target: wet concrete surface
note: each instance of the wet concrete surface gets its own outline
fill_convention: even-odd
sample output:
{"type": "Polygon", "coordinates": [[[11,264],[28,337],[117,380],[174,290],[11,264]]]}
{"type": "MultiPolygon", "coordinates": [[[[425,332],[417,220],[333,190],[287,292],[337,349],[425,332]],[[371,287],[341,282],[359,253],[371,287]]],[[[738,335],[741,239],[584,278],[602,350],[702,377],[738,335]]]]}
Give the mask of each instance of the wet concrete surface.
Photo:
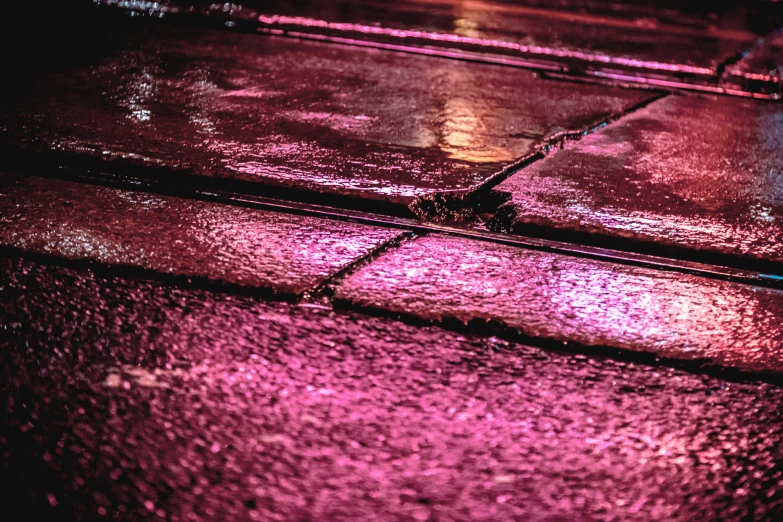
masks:
{"type": "MultiPolygon", "coordinates": [[[[0,500],[6,519],[77,520],[774,520],[783,518],[783,325],[783,291],[509,246],[480,228],[394,241],[411,221],[371,215],[394,210],[465,212],[464,228],[493,215],[496,202],[510,196],[491,224],[498,230],[547,237],[520,241],[576,252],[581,248],[555,239],[735,266],[782,275],[780,120],[776,105],[724,99],[666,98],[640,110],[656,93],[540,78],[522,69],[409,54],[462,44],[501,54],[520,51],[597,66],[638,68],[651,76],[724,73],[726,85],[762,91],[753,75],[776,59],[767,40],[732,66],[737,51],[780,25],[783,3],[763,2],[709,5],[705,2],[576,0],[501,2],[254,2],[200,5],[200,14],[172,17],[168,2],[123,2],[154,16],[119,17],[122,10],[30,4],[1,20],[0,40],[13,52],[1,57],[0,152],[3,167],[29,175],[0,173],[0,500]],[[236,32],[248,26],[206,31],[226,19],[333,36],[340,34],[419,49],[404,53],[236,32]],[[632,113],[518,171],[496,190],[465,194],[562,133],[580,133],[632,107],[632,113]],[[284,209],[283,213],[147,193],[141,190],[284,209]],[[35,173],[125,187],[129,190],[37,177],[35,173]],[[340,211],[361,201],[368,213],[340,211]],[[258,16],[259,8],[297,20],[258,16]],[[337,220],[303,216],[307,213],[343,215],[337,220]]],[[[644,263],[644,256],[627,254],[628,263],[644,263]]],[[[411,230],[448,230],[426,223],[411,230]]]]}
{"type": "Polygon", "coordinates": [[[705,262],[783,271],[783,124],[778,104],[725,98],[705,99],[692,97],[670,96],[654,103],[517,172],[494,189],[511,195],[511,200],[493,226],[527,234],[546,234],[574,241],[699,260],[705,262]]]}
{"type": "Polygon", "coordinates": [[[783,93],[783,30],[770,35],[760,41],[740,60],[726,68],[723,77],[724,81],[730,84],[735,84],[746,90],[752,90],[756,92],[767,92],[779,94],[783,93]]]}
{"type": "MultiPolygon", "coordinates": [[[[344,0],[339,2],[320,0],[303,2],[282,0],[270,2],[243,2],[241,7],[195,2],[198,9],[206,14],[237,20],[260,22],[265,26],[296,31],[326,33],[365,40],[398,40],[404,44],[450,46],[490,52],[515,54],[557,63],[577,69],[586,67],[632,69],[650,74],[711,76],[716,74],[721,64],[751,47],[760,36],[783,25],[783,12],[770,3],[708,5],[709,9],[674,3],[644,4],[640,2],[540,2],[466,1],[449,0],[438,2],[415,0],[393,2],[344,0]]],[[[189,13],[194,2],[187,0],[170,4],[174,10],[189,13]]]]}
{"type": "Polygon", "coordinates": [[[280,196],[301,198],[303,193],[316,194],[322,202],[334,195],[407,204],[421,196],[443,191],[466,190],[485,182],[514,161],[534,153],[560,133],[583,131],[653,96],[647,92],[543,80],[526,70],[284,38],[180,28],[142,19],[125,41],[88,65],[46,75],[3,107],[0,128],[3,140],[32,153],[37,162],[41,152],[55,153],[52,163],[80,169],[130,170],[134,175],[162,178],[188,176],[223,184],[241,182],[240,190],[280,196]]]}
{"type": "Polygon", "coordinates": [[[245,208],[49,179],[0,173],[0,245],[31,253],[44,254],[71,261],[86,260],[156,272],[165,277],[200,280],[250,289],[260,289],[286,295],[298,295],[313,289],[335,274],[398,236],[400,231],[329,220],[245,208]]]}
{"type": "Polygon", "coordinates": [[[0,492],[6,512],[52,520],[104,519],[127,520],[332,520],[336,519],[447,520],[773,520],[783,515],[781,388],[769,384],[733,383],[665,368],[547,352],[536,348],[451,333],[432,327],[411,327],[395,321],[115,278],[6,258],[0,263],[0,286],[5,297],[0,303],[0,393],[3,412],[0,428],[0,470],[11,479],[0,492]]]}
{"type": "Polygon", "coordinates": [[[676,272],[658,271],[445,236],[432,235],[407,242],[350,274],[336,289],[335,298],[375,310],[437,321],[456,320],[477,329],[489,322],[533,338],[576,344],[586,354],[594,347],[627,350],[714,367],[780,376],[783,370],[783,291],[703,278],[676,272]]]}

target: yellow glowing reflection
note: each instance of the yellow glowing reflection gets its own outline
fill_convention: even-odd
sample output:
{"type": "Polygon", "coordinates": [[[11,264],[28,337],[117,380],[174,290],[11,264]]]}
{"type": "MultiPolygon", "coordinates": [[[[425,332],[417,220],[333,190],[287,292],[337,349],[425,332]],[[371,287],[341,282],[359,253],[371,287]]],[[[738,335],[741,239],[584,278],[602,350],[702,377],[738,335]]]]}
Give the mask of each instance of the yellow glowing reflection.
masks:
{"type": "Polygon", "coordinates": [[[441,150],[448,153],[450,158],[477,163],[508,161],[514,159],[509,150],[490,141],[485,122],[476,113],[478,108],[470,100],[465,98],[456,97],[446,100],[443,112],[443,122],[441,130],[442,139],[439,144],[441,150]]]}
{"type": "Polygon", "coordinates": [[[454,31],[457,35],[467,37],[473,38],[477,38],[481,36],[481,34],[478,30],[478,24],[474,21],[467,19],[463,18],[455,19],[454,26],[454,31]]]}

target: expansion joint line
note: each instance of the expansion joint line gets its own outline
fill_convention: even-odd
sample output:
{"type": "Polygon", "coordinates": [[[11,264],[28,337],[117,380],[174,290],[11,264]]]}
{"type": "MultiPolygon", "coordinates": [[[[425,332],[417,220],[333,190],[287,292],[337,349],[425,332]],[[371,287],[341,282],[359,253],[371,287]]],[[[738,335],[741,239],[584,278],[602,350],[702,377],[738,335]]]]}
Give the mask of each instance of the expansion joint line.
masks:
{"type": "Polygon", "coordinates": [[[612,114],[598,124],[583,131],[567,131],[551,137],[546,144],[539,148],[539,150],[508,165],[499,172],[471,191],[477,193],[490,190],[512,175],[529,166],[564,148],[568,143],[578,141],[587,136],[596,132],[613,123],[672,94],[665,91],[659,91],[650,97],[635,104],[620,112],[612,114]]]}
{"type": "Polygon", "coordinates": [[[321,303],[326,304],[331,302],[334,287],[341,281],[361,268],[371,263],[386,252],[398,248],[402,243],[413,240],[422,235],[409,231],[405,231],[386,241],[367,254],[353,261],[340,270],[327,278],[311,290],[303,292],[297,299],[297,303],[321,303]]]}

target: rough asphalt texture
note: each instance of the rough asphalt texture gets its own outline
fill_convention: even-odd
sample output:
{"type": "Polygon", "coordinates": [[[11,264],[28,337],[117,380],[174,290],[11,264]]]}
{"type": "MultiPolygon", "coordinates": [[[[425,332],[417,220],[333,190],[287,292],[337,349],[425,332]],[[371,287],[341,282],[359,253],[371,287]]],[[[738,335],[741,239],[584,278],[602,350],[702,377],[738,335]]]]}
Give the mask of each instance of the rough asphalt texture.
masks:
{"type": "Polygon", "coordinates": [[[732,383],[673,370],[550,352],[488,338],[462,336],[431,327],[413,327],[391,320],[174,288],[137,280],[108,279],[22,260],[5,260],[0,278],[3,290],[0,361],[4,417],[0,430],[2,472],[14,481],[5,491],[4,510],[17,506],[47,518],[126,517],[135,519],[312,520],[494,520],[515,518],[554,520],[638,520],[771,519],[783,514],[783,449],[782,390],[772,385],[732,383]]]}

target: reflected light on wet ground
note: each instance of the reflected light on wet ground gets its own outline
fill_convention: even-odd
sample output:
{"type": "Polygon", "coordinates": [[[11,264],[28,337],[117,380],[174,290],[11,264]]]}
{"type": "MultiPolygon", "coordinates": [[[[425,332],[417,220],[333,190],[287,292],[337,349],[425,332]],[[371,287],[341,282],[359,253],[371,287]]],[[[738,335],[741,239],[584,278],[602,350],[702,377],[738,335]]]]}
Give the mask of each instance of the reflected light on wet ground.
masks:
{"type": "Polygon", "coordinates": [[[6,221],[0,232],[0,244],[75,261],[88,260],[112,265],[145,269],[172,276],[204,278],[211,281],[273,290],[285,294],[299,294],[316,286],[324,280],[398,235],[399,231],[294,215],[245,209],[240,207],[107,188],[48,179],[0,174],[0,189],[4,195],[0,200],[0,214],[6,221]]]}
{"type": "Polygon", "coordinates": [[[497,190],[510,194],[515,216],[512,223],[522,232],[527,224],[586,234],[593,234],[756,259],[783,262],[783,142],[783,116],[774,104],[723,98],[708,100],[673,95],[625,117],[555,154],[520,171],[498,185],[497,190]]]}
{"type": "Polygon", "coordinates": [[[197,37],[188,29],[170,27],[130,39],[125,49],[102,58],[98,64],[53,75],[4,113],[5,135],[15,142],[110,159],[119,159],[207,176],[295,189],[379,199],[408,204],[416,197],[442,191],[466,190],[484,183],[513,161],[536,152],[551,136],[568,131],[582,131],[648,97],[650,93],[585,85],[574,91],[572,84],[543,80],[524,70],[376,50],[225,32],[198,32],[197,37]]]}
{"type": "Polygon", "coordinates": [[[402,245],[349,276],[337,291],[337,297],[368,306],[436,320],[454,318],[464,322],[492,320],[531,336],[651,353],[666,357],[685,359],[702,359],[722,365],[753,371],[783,367],[780,350],[783,345],[783,292],[708,279],[672,272],[663,272],[441,236],[428,236],[402,245]]]}

